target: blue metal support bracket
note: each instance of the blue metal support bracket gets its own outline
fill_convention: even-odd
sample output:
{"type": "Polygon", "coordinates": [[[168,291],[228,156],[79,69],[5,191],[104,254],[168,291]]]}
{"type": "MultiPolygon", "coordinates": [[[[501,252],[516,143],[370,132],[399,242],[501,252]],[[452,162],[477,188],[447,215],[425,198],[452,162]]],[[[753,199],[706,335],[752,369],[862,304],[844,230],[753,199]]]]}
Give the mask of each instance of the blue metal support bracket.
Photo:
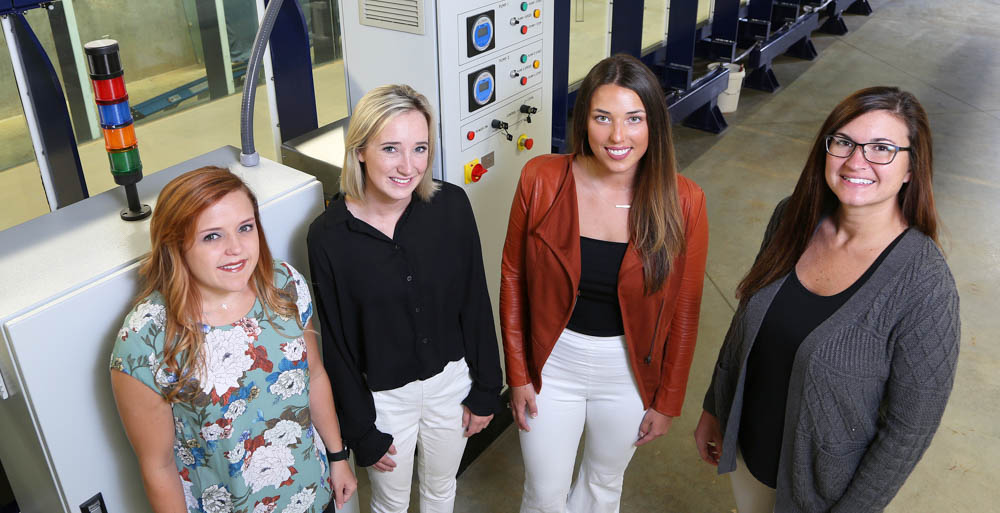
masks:
{"type": "MultiPolygon", "coordinates": [[[[275,100],[278,112],[280,133],[282,142],[288,141],[318,128],[318,121],[308,31],[303,12],[297,0],[285,0],[280,8],[270,39],[270,44],[275,86],[275,100]]],[[[246,77],[245,87],[253,87],[256,82],[256,77],[246,77]]]]}
{"type": "Polygon", "coordinates": [[[642,27],[644,1],[619,1],[612,4],[610,55],[621,53],[629,54],[637,58],[641,58],[642,42],[642,30],[637,30],[636,27],[642,27]]]}
{"type": "Polygon", "coordinates": [[[739,31],[739,39],[744,43],[743,46],[751,46],[756,42],[768,40],[771,36],[772,31],[771,22],[772,16],[773,0],[753,0],[748,4],[746,17],[741,20],[739,31]]]}
{"type": "Polygon", "coordinates": [[[740,0],[716,0],[715,9],[711,23],[711,34],[703,41],[698,42],[702,49],[701,53],[711,60],[718,61],[732,62],[737,59],[738,51],[738,41],[740,21],[740,0]]]}
{"type": "Polygon", "coordinates": [[[552,124],[551,141],[553,153],[565,153],[569,152],[568,141],[568,129],[567,125],[570,107],[569,100],[568,81],[571,11],[569,2],[555,2],[554,23],[552,105],[552,124]]]}
{"type": "Polygon", "coordinates": [[[771,26],[774,31],[778,31],[787,25],[794,23],[799,18],[802,13],[802,7],[799,0],[778,0],[773,3],[771,17],[771,26]]]}
{"type": "Polygon", "coordinates": [[[827,0],[823,3],[828,4],[823,8],[822,3],[815,6],[817,10],[827,17],[819,29],[820,32],[835,35],[843,35],[848,33],[848,29],[842,15],[845,10],[855,1],[853,0],[827,0]]]}
{"type": "Polygon", "coordinates": [[[0,0],[0,16],[4,16],[15,13],[22,13],[25,11],[36,8],[42,7],[52,2],[52,0],[0,0]]]}
{"type": "Polygon", "coordinates": [[[673,123],[683,122],[685,126],[718,134],[724,131],[728,125],[717,105],[717,98],[727,87],[729,79],[729,71],[724,67],[720,66],[692,83],[690,89],[680,92],[676,92],[667,96],[668,110],[673,123]]]}
{"type": "Polygon", "coordinates": [[[867,16],[872,14],[873,10],[870,5],[868,0],[857,0],[845,11],[850,14],[854,14],[867,16]]]}
{"type": "MultiPolygon", "coordinates": [[[[827,16],[826,20],[819,29],[820,32],[836,35],[843,35],[848,32],[848,28],[843,18],[844,13],[867,15],[872,14],[872,9],[866,0],[827,0],[817,5],[816,10],[827,16]]],[[[815,3],[819,0],[811,0],[815,3]]]]}
{"type": "Polygon", "coordinates": [[[771,67],[771,63],[777,56],[788,53],[793,56],[809,60],[813,59],[817,54],[809,35],[819,27],[819,13],[811,12],[799,17],[797,21],[787,25],[766,40],[758,42],[751,52],[748,61],[748,67],[752,69],[746,80],[747,87],[768,92],[776,92],[780,87],[771,67]]]}
{"type": "Polygon", "coordinates": [[[49,204],[52,209],[60,208],[89,197],[65,96],[52,62],[23,14],[26,9],[41,6],[40,2],[19,2],[15,0],[9,9],[3,11],[10,22],[15,44],[23,66],[24,80],[34,119],[28,121],[30,129],[34,125],[32,136],[36,139],[36,154],[43,177],[49,204]]]}
{"type": "Polygon", "coordinates": [[[667,33],[666,58],[661,78],[668,88],[678,90],[687,90],[691,88],[693,80],[693,64],[695,48],[698,2],[688,1],[671,2],[669,10],[667,33]]]}

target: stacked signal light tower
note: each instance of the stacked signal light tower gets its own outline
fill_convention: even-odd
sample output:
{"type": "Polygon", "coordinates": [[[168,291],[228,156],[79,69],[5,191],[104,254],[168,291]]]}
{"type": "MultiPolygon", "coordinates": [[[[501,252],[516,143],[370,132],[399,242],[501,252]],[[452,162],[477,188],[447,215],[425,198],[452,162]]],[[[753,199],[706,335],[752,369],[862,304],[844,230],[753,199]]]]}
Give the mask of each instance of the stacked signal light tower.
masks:
{"type": "Polygon", "coordinates": [[[116,184],[121,185],[125,189],[128,205],[121,213],[121,219],[129,221],[143,220],[151,214],[150,206],[140,204],[136,185],[142,178],[142,166],[124,79],[117,40],[102,39],[89,42],[84,46],[108,156],[111,172],[116,184]]]}

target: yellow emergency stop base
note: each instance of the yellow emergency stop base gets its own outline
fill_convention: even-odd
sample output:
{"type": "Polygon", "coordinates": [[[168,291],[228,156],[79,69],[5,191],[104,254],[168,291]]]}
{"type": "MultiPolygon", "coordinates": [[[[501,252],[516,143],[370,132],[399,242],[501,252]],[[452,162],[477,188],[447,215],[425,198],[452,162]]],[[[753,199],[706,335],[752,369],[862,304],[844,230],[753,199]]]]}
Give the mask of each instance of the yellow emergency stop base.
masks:
{"type": "Polygon", "coordinates": [[[473,183],[472,176],[472,172],[476,165],[480,163],[479,159],[475,159],[464,164],[464,176],[465,184],[473,183]]]}

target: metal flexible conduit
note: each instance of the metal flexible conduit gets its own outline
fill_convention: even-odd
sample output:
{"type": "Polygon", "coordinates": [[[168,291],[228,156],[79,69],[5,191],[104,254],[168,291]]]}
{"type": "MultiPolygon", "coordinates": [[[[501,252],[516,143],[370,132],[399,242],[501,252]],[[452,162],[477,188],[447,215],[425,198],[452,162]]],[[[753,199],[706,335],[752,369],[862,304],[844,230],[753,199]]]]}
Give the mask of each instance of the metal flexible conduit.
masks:
{"type": "Polygon", "coordinates": [[[259,161],[259,156],[255,149],[253,134],[253,115],[258,71],[272,30],[283,0],[270,0],[265,11],[256,35],[245,76],[241,107],[241,150],[240,161],[242,165],[250,167],[258,165],[259,161]]]}

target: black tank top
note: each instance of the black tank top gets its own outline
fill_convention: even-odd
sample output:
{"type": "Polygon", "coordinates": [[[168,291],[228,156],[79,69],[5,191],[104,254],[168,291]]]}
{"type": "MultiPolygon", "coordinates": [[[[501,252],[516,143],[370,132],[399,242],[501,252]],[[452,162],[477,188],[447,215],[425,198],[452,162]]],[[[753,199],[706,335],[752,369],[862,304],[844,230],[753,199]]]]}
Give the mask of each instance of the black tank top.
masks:
{"type": "Polygon", "coordinates": [[[627,248],[627,243],[621,243],[581,237],[581,276],[577,300],[567,328],[578,333],[594,336],[616,336],[624,334],[623,321],[617,293],[618,273],[627,248]]]}

